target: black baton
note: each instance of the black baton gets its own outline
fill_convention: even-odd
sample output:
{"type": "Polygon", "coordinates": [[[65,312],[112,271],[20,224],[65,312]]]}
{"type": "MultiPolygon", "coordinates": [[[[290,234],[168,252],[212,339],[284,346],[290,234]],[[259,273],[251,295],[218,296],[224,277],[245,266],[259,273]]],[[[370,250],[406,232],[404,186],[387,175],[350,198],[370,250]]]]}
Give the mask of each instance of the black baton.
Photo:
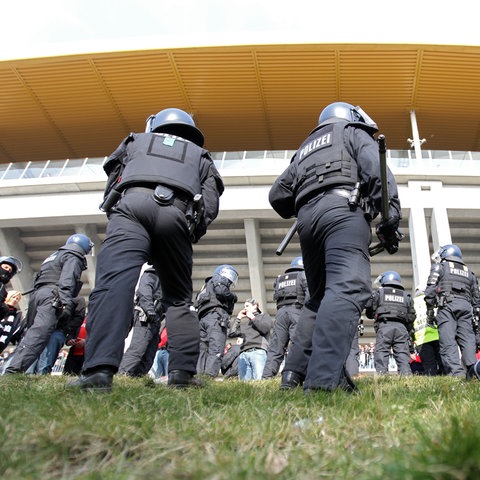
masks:
{"type": "Polygon", "coordinates": [[[276,255],[281,256],[283,252],[293,237],[296,232],[297,228],[297,220],[295,220],[282,241],[276,250],[276,255]]]}

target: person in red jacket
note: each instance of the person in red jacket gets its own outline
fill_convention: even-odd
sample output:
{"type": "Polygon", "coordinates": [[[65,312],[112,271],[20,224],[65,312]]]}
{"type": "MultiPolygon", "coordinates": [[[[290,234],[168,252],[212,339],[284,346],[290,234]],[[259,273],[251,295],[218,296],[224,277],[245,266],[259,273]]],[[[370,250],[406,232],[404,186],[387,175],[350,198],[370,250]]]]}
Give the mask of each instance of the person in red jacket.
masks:
{"type": "Polygon", "coordinates": [[[165,322],[161,322],[163,323],[159,334],[159,341],[156,354],[153,365],[151,370],[155,379],[161,379],[168,375],[168,367],[169,355],[167,347],[168,339],[167,330],[165,326],[165,322]]]}
{"type": "Polygon", "coordinates": [[[70,347],[64,367],[63,374],[78,375],[80,374],[82,369],[84,358],[84,354],[86,335],[86,316],[79,330],[77,338],[67,341],[67,346],[71,346],[70,347]]]}

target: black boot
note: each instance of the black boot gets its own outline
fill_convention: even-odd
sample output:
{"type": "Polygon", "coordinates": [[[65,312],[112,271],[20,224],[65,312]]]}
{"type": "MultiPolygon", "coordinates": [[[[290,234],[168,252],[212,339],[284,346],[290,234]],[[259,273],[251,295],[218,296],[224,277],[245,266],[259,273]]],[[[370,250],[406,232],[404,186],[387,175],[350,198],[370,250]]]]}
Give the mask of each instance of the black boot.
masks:
{"type": "Polygon", "coordinates": [[[280,390],[288,390],[293,389],[302,385],[304,380],[303,376],[295,372],[291,371],[282,371],[282,379],[280,387],[280,390]]]}
{"type": "Polygon", "coordinates": [[[112,387],[114,372],[113,368],[104,367],[94,369],[83,374],[76,380],[72,381],[67,384],[67,388],[83,390],[88,390],[102,392],[111,392],[112,387]]]}
{"type": "Polygon", "coordinates": [[[476,378],[480,381],[480,360],[477,360],[477,362],[469,367],[468,367],[466,375],[466,380],[469,381],[474,380],[472,379],[476,378]]]}
{"type": "Polygon", "coordinates": [[[181,370],[173,370],[168,373],[168,386],[172,388],[204,387],[204,383],[200,379],[196,378],[193,373],[187,371],[181,370]]]}

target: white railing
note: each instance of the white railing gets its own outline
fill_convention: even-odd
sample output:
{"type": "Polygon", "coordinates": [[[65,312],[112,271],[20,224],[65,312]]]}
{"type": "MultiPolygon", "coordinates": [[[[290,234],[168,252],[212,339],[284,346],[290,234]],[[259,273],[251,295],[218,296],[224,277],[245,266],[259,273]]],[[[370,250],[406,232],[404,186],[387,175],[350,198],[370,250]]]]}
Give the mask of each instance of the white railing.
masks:
{"type": "MultiPolygon", "coordinates": [[[[422,159],[415,158],[413,150],[387,150],[387,156],[388,164],[395,173],[405,174],[423,172],[433,174],[432,169],[450,169],[465,174],[465,168],[472,175],[480,175],[480,152],[456,151],[438,151],[422,150],[422,159]]],[[[97,176],[103,179],[105,175],[102,166],[106,157],[87,158],[80,159],[70,159],[0,164],[0,184],[9,180],[22,180],[46,178],[73,177],[87,177],[97,176]]],[[[213,152],[212,157],[218,169],[223,175],[236,174],[240,171],[248,170],[249,174],[276,174],[281,172],[289,163],[294,151],[290,150],[270,151],[213,152]]]]}

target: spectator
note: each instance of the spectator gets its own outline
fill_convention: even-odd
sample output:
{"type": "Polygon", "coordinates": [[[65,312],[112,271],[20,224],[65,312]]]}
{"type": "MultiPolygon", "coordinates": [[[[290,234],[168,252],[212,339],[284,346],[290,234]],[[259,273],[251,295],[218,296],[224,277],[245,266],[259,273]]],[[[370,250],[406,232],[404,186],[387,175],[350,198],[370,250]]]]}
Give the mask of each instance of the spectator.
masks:
{"type": "Polygon", "coordinates": [[[161,325],[159,337],[159,341],[153,365],[151,371],[155,379],[161,379],[162,383],[167,378],[168,372],[169,355],[168,348],[168,334],[164,320],[161,325]]]}
{"type": "Polygon", "coordinates": [[[7,294],[4,305],[2,318],[0,318],[0,353],[3,352],[9,343],[15,344],[19,342],[26,328],[26,323],[21,310],[17,307],[22,297],[22,293],[11,289],[7,294]]]}
{"type": "Polygon", "coordinates": [[[227,343],[222,361],[221,367],[221,371],[224,378],[238,378],[238,359],[241,352],[241,346],[243,342],[243,337],[237,337],[234,343],[227,343]]]}
{"type": "Polygon", "coordinates": [[[257,380],[261,380],[266,360],[270,334],[274,322],[268,313],[262,313],[257,302],[253,297],[245,301],[244,307],[238,314],[232,325],[230,337],[242,337],[243,341],[240,354],[238,360],[239,379],[244,381],[257,380]]]}

